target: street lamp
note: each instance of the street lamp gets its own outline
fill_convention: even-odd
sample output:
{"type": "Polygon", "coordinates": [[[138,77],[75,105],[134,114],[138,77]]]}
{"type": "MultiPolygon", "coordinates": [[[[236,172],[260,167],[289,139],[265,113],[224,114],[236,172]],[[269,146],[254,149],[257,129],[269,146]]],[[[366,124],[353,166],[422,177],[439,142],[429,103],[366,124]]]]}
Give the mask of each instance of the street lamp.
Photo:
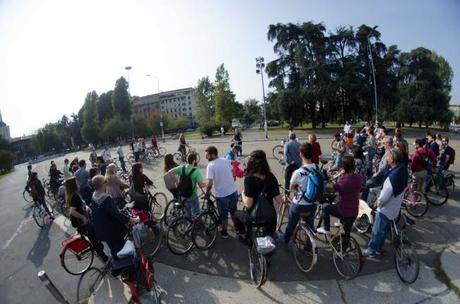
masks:
{"type": "MultiPolygon", "coordinates": [[[[133,68],[130,66],[126,66],[125,69],[127,71],[128,77],[128,88],[129,98],[131,98],[130,87],[130,70],[133,68]]],[[[134,138],[134,134],[133,117],[134,113],[131,113],[131,123],[132,135],[133,140],[134,138]]]]}
{"type": "Polygon", "coordinates": [[[157,82],[157,88],[158,92],[156,93],[160,93],[160,91],[159,78],[155,76],[150,74],[146,74],[147,77],[156,78],[157,82]]]}
{"type": "Polygon", "coordinates": [[[265,138],[268,139],[268,130],[266,112],[266,107],[265,94],[264,85],[263,70],[265,66],[264,59],[263,57],[257,57],[256,60],[256,73],[261,75],[262,86],[263,96],[263,108],[264,120],[264,124],[265,138]]]}
{"type": "Polygon", "coordinates": [[[369,40],[370,36],[375,30],[378,26],[374,26],[368,34],[367,36],[368,50],[368,54],[370,59],[372,71],[373,79],[374,92],[375,106],[375,122],[377,125],[378,121],[378,117],[377,90],[375,73],[375,69],[374,65],[373,60],[371,49],[371,45],[369,40]]]}
{"type": "Polygon", "coordinates": [[[127,66],[126,65],[125,70],[127,70],[128,80],[128,91],[131,96],[130,89],[130,71],[132,68],[131,66],[127,66]]]}

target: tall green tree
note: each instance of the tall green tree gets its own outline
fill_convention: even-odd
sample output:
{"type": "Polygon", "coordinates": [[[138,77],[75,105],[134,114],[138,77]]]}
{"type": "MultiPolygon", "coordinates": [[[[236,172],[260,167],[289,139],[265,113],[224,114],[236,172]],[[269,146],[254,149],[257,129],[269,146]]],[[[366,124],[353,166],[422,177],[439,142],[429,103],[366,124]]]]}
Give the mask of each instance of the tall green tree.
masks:
{"type": "Polygon", "coordinates": [[[243,113],[242,122],[248,125],[251,125],[257,121],[261,121],[261,116],[262,110],[261,112],[261,107],[259,104],[258,100],[252,98],[247,100],[246,100],[243,105],[243,113]]]}
{"type": "Polygon", "coordinates": [[[118,115],[123,118],[128,119],[131,117],[132,110],[130,97],[128,91],[129,84],[123,76],[116,81],[115,88],[112,95],[112,99],[113,111],[114,115],[118,115]]]}
{"type": "Polygon", "coordinates": [[[81,132],[85,140],[89,143],[98,143],[100,140],[100,134],[101,130],[99,125],[99,121],[97,107],[97,99],[98,97],[95,91],[93,91],[88,93],[85,99],[84,109],[83,114],[83,124],[81,132]]]}
{"type": "Polygon", "coordinates": [[[97,104],[97,111],[99,116],[99,120],[101,124],[106,121],[112,118],[113,117],[113,113],[112,98],[113,91],[109,91],[101,94],[98,99],[97,104]]]}
{"type": "Polygon", "coordinates": [[[201,78],[199,78],[197,86],[194,91],[194,99],[196,103],[197,109],[197,115],[198,121],[205,122],[203,121],[209,122],[214,120],[215,111],[214,96],[214,90],[215,88],[213,84],[210,80],[208,76],[201,78]]]}
{"type": "Polygon", "coordinates": [[[235,99],[235,94],[231,91],[229,81],[229,73],[225,68],[223,63],[217,68],[216,73],[215,88],[213,96],[214,96],[215,110],[215,120],[217,124],[227,124],[231,122],[235,115],[238,115],[239,108],[235,99]]]}

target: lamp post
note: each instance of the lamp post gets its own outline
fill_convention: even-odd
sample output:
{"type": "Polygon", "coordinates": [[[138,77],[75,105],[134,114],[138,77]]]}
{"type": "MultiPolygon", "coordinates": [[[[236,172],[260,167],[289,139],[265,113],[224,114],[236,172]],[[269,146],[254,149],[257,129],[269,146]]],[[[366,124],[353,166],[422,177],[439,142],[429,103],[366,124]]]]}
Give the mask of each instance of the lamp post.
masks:
{"type": "Polygon", "coordinates": [[[371,45],[369,40],[370,36],[375,30],[378,26],[374,26],[368,34],[367,37],[368,49],[368,53],[370,60],[372,71],[373,79],[375,108],[375,122],[377,125],[378,121],[378,109],[377,90],[375,73],[375,69],[374,65],[373,60],[371,49],[371,45]]]}
{"type": "Polygon", "coordinates": [[[150,74],[146,74],[147,77],[156,78],[157,82],[157,93],[160,93],[160,91],[159,78],[156,76],[150,74]]]}
{"type": "MultiPolygon", "coordinates": [[[[130,70],[133,68],[130,66],[126,66],[125,69],[127,71],[128,79],[128,88],[129,98],[131,98],[130,87],[130,70]]],[[[134,113],[131,113],[131,123],[132,137],[134,140],[134,134],[133,117],[134,113]]]]}
{"type": "Polygon", "coordinates": [[[163,143],[165,142],[164,131],[164,126],[163,117],[162,113],[160,117],[161,121],[160,119],[160,124],[162,135],[162,139],[163,143]]]}
{"type": "Polygon", "coordinates": [[[264,59],[263,57],[257,57],[256,60],[256,73],[261,75],[262,86],[263,96],[263,110],[265,138],[266,139],[268,139],[268,130],[266,112],[266,107],[265,94],[264,85],[263,70],[265,66],[264,59]]]}

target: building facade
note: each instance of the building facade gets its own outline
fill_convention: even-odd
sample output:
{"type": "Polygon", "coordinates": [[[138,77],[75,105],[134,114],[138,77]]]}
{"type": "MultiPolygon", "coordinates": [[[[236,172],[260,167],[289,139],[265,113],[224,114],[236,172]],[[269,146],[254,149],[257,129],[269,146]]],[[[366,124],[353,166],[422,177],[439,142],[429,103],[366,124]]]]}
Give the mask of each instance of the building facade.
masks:
{"type": "Polygon", "coordinates": [[[196,115],[196,103],[193,97],[193,88],[185,88],[171,91],[163,92],[156,94],[139,97],[133,100],[133,117],[139,117],[148,118],[157,113],[166,114],[173,118],[185,117],[190,119],[191,121],[195,121],[196,115]]]}
{"type": "Polygon", "coordinates": [[[10,131],[9,126],[5,123],[3,122],[1,112],[0,113],[0,135],[1,135],[5,138],[9,140],[11,139],[10,135],[10,131]]]}

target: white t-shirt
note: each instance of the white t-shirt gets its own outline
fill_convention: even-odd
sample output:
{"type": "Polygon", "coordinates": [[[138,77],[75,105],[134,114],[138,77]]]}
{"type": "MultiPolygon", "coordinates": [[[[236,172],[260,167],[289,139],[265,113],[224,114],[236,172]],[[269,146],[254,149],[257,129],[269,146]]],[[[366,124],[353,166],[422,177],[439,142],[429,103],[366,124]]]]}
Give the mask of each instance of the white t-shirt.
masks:
{"type": "Polygon", "coordinates": [[[117,151],[119,158],[125,157],[124,156],[124,154],[120,145],[117,150],[117,151]]]}
{"type": "Polygon", "coordinates": [[[110,151],[107,149],[103,151],[102,156],[103,160],[106,162],[107,162],[112,160],[111,157],[110,151]]]}
{"type": "Polygon", "coordinates": [[[302,199],[303,193],[307,190],[305,189],[304,188],[304,184],[306,179],[308,175],[308,172],[303,168],[307,168],[311,170],[312,170],[316,168],[316,164],[307,164],[309,165],[304,165],[300,168],[294,171],[292,175],[290,183],[292,185],[294,184],[298,185],[298,190],[294,198],[293,203],[301,205],[311,205],[311,203],[308,203],[306,200],[302,199]]]}
{"type": "Polygon", "coordinates": [[[216,193],[216,197],[220,198],[228,196],[233,193],[237,191],[236,185],[233,178],[233,174],[232,169],[231,162],[223,158],[217,158],[208,164],[206,173],[207,179],[212,179],[216,193]]]}

